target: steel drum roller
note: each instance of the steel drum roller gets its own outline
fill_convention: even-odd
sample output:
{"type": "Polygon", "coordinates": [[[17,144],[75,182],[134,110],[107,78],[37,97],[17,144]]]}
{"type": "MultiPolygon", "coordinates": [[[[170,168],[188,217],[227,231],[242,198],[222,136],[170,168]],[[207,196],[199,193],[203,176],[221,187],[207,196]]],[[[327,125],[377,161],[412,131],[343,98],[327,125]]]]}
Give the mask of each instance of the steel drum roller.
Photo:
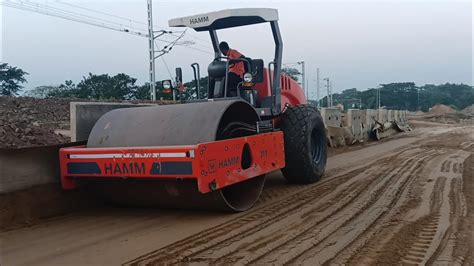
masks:
{"type": "MultiPolygon", "coordinates": [[[[204,102],[181,104],[115,109],[102,116],[95,124],[88,139],[87,147],[122,147],[190,145],[252,134],[232,125],[241,123],[254,124],[260,119],[254,108],[242,100],[226,101],[204,102]]],[[[236,211],[242,211],[251,207],[259,197],[264,184],[264,176],[259,176],[207,194],[199,193],[195,180],[180,180],[176,179],[162,180],[117,180],[95,181],[91,182],[92,187],[108,200],[122,204],[140,206],[156,206],[168,208],[181,208],[212,209],[236,211]]]]}

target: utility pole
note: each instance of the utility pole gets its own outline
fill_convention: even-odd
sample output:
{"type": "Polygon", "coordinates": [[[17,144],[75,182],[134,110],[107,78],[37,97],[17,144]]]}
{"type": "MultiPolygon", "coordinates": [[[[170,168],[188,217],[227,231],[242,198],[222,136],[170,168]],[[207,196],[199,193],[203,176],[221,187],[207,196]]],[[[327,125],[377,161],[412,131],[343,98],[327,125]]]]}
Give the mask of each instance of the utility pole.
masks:
{"type": "Polygon", "coordinates": [[[417,88],[417,110],[418,110],[422,109],[420,107],[420,88],[417,88]]]}
{"type": "Polygon", "coordinates": [[[156,100],[156,87],[155,70],[155,59],[154,38],[153,22],[152,11],[152,0],[147,0],[148,25],[148,33],[149,55],[149,72],[150,92],[151,100],[154,101],[156,100]]]}
{"type": "Polygon", "coordinates": [[[322,80],[326,81],[327,97],[327,107],[332,107],[332,104],[330,100],[330,82],[329,78],[325,78],[322,80]]]}
{"type": "Polygon", "coordinates": [[[376,101],[377,99],[376,104],[378,106],[376,106],[379,110],[381,107],[381,97],[380,92],[381,86],[379,85],[376,89],[376,101]]]}
{"type": "Polygon", "coordinates": [[[309,100],[309,96],[308,91],[306,86],[305,71],[305,62],[303,61],[298,62],[296,63],[302,65],[302,83],[303,89],[306,93],[306,97],[308,101],[309,100]]]}
{"type": "Polygon", "coordinates": [[[317,100],[317,107],[319,110],[320,106],[319,98],[320,96],[320,75],[319,77],[320,73],[319,68],[317,68],[317,98],[316,96],[317,100]]]}
{"type": "Polygon", "coordinates": [[[382,108],[381,107],[381,98],[380,89],[380,85],[378,88],[378,109],[382,108]]]}
{"type": "Polygon", "coordinates": [[[332,90],[333,86],[333,82],[331,80],[329,88],[330,96],[330,105],[331,109],[333,106],[333,102],[334,104],[333,99],[333,95],[332,90]]]}
{"type": "Polygon", "coordinates": [[[310,98],[309,97],[309,83],[307,79],[306,82],[305,87],[307,90],[307,100],[309,103],[310,98]]]}

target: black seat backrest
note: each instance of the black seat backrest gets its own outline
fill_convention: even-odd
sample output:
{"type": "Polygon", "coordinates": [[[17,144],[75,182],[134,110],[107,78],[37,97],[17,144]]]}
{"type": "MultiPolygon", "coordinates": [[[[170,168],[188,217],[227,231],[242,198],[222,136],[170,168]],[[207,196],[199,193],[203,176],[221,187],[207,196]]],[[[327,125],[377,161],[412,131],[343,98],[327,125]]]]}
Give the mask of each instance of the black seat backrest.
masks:
{"type": "Polygon", "coordinates": [[[220,78],[225,77],[226,73],[226,62],[224,61],[214,61],[208,65],[208,73],[209,77],[214,78],[220,78]]]}
{"type": "Polygon", "coordinates": [[[208,98],[220,98],[224,96],[225,83],[226,69],[226,62],[224,61],[213,61],[208,67],[209,86],[208,91],[208,98]]]}

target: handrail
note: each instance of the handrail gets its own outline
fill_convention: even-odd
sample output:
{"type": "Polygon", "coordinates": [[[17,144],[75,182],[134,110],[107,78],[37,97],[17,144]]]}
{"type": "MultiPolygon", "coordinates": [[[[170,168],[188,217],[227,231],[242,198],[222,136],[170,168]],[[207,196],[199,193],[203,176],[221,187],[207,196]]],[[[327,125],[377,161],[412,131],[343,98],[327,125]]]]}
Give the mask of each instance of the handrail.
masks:
{"type": "Polygon", "coordinates": [[[195,80],[196,80],[197,98],[198,99],[200,99],[200,67],[198,63],[196,62],[190,65],[193,69],[194,75],[195,80]],[[196,71],[197,68],[197,73],[196,71]]]}

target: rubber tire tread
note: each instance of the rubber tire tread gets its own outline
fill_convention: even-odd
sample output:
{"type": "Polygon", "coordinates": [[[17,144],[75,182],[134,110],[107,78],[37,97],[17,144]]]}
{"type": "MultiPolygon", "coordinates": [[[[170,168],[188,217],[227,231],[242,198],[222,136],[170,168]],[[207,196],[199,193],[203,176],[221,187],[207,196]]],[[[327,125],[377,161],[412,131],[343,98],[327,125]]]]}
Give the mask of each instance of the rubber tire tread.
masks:
{"type": "Polygon", "coordinates": [[[281,171],[289,183],[310,184],[318,181],[324,173],[327,159],[327,147],[326,132],[323,120],[317,108],[306,104],[289,106],[282,116],[280,127],[284,133],[285,151],[286,165],[281,171]],[[316,129],[318,134],[323,135],[317,139],[316,144],[321,146],[322,157],[319,163],[314,162],[312,158],[311,141],[311,136],[313,129],[316,129]]]}

